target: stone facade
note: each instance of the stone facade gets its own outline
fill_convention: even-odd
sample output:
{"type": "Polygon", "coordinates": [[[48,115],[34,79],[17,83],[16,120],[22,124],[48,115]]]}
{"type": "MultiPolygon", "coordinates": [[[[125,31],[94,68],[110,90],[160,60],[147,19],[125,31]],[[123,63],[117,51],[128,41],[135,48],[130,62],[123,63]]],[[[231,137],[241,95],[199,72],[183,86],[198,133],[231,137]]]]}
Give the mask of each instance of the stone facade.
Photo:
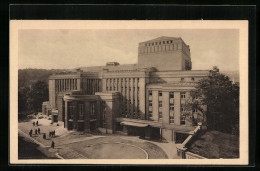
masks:
{"type": "MultiPolygon", "coordinates": [[[[195,89],[196,83],[201,79],[209,76],[209,71],[203,70],[191,70],[191,62],[189,45],[188,47],[181,38],[165,37],[159,37],[159,38],[140,43],[138,51],[138,64],[130,65],[124,65],[114,62],[102,67],[95,67],[83,68],[74,72],[52,75],[49,79],[49,103],[52,109],[58,109],[59,114],[58,119],[65,122],[65,127],[81,131],[83,130],[88,131],[98,128],[104,132],[113,133],[120,131],[125,134],[134,133],[141,134],[140,136],[153,138],[157,137],[171,141],[175,141],[176,133],[187,133],[195,127],[189,126],[185,126],[185,119],[183,116],[183,106],[187,100],[190,100],[190,91],[195,89]]],[[[195,117],[197,111],[190,111],[195,113],[195,117]]]]}

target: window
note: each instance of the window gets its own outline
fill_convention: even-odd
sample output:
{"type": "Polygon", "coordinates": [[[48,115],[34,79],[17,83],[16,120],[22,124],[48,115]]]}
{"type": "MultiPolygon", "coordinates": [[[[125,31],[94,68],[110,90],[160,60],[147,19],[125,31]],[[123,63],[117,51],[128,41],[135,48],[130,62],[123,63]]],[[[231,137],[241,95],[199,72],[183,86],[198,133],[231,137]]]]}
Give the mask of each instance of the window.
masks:
{"type": "Polygon", "coordinates": [[[174,104],[172,103],[169,105],[170,111],[174,111],[174,104]]]}
{"type": "Polygon", "coordinates": [[[186,93],[184,92],[182,92],[180,93],[181,99],[185,99],[186,97],[186,93]]]}
{"type": "Polygon", "coordinates": [[[174,42],[172,41],[171,39],[170,43],[174,42]]]}
{"type": "Polygon", "coordinates": [[[84,105],[83,104],[79,104],[79,116],[82,117],[83,117],[83,114],[84,110],[83,112],[84,108],[84,105]]]}
{"type": "Polygon", "coordinates": [[[162,91],[159,91],[159,96],[162,96],[162,91]]]}
{"type": "Polygon", "coordinates": [[[152,101],[147,102],[149,103],[149,106],[152,106],[152,101]]]}
{"type": "Polygon", "coordinates": [[[174,123],[174,116],[170,116],[169,119],[170,119],[170,123],[174,123]]]}
{"type": "Polygon", "coordinates": [[[159,108],[162,107],[162,101],[159,101],[159,108]]]}
{"type": "Polygon", "coordinates": [[[196,107],[194,108],[193,109],[194,114],[195,113],[199,112],[198,111],[196,107]]]}
{"type": "Polygon", "coordinates": [[[159,45],[161,45],[161,42],[159,42],[159,45]]]}
{"type": "Polygon", "coordinates": [[[91,103],[90,108],[90,114],[91,116],[95,116],[95,103],[91,103]]]}
{"type": "Polygon", "coordinates": [[[159,119],[162,119],[162,113],[163,112],[159,111],[159,119]]]}
{"type": "Polygon", "coordinates": [[[157,45],[157,41],[155,44],[157,45]]]}
{"type": "Polygon", "coordinates": [[[180,109],[182,113],[184,110],[184,105],[182,103],[180,109]]]}
{"type": "Polygon", "coordinates": [[[165,41],[163,41],[163,44],[165,44],[165,41]]]}
{"type": "Polygon", "coordinates": [[[152,111],[149,111],[149,118],[152,118],[153,116],[153,115],[152,111]]]}
{"type": "Polygon", "coordinates": [[[174,98],[174,92],[170,92],[170,98],[174,98]]]}
{"type": "Polygon", "coordinates": [[[148,92],[149,96],[152,96],[152,91],[150,89],[148,92]]]}
{"type": "Polygon", "coordinates": [[[191,79],[193,82],[195,80],[193,76],[191,79]]]}
{"type": "Polygon", "coordinates": [[[184,81],[184,78],[181,78],[181,81],[184,81]]]}
{"type": "Polygon", "coordinates": [[[167,41],[167,44],[169,44],[169,41],[167,41]]]}
{"type": "Polygon", "coordinates": [[[147,46],[147,44],[144,45],[147,46]]]}
{"type": "Polygon", "coordinates": [[[154,43],[151,44],[154,45],[154,43]]]}

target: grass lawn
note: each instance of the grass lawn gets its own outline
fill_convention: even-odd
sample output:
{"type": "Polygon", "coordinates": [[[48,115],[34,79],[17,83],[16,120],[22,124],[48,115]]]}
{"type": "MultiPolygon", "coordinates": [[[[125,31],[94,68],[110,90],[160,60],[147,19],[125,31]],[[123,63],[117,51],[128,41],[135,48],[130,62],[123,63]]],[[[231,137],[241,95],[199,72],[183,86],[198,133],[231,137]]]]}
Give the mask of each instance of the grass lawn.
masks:
{"type": "Polygon", "coordinates": [[[197,139],[193,142],[188,151],[210,159],[221,158],[239,158],[239,138],[236,136],[229,134],[224,133],[217,131],[209,131],[205,133],[200,135],[199,135],[197,139]]]}

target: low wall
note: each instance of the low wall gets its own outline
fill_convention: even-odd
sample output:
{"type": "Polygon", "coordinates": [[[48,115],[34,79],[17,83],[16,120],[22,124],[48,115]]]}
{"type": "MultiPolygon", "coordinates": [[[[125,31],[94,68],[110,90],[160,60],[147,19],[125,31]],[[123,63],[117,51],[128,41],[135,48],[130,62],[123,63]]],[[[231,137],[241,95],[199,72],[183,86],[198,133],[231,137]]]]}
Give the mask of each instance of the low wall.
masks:
{"type": "Polygon", "coordinates": [[[190,134],[185,140],[182,144],[178,144],[176,148],[177,148],[177,155],[182,157],[184,159],[207,159],[203,157],[193,153],[187,151],[189,146],[190,146],[190,145],[194,140],[197,136],[201,129],[202,124],[199,124],[195,129],[195,130],[190,132],[189,134],[190,134]]]}
{"type": "Polygon", "coordinates": [[[206,159],[206,158],[196,154],[189,152],[185,152],[185,155],[186,159],[206,159]]]}

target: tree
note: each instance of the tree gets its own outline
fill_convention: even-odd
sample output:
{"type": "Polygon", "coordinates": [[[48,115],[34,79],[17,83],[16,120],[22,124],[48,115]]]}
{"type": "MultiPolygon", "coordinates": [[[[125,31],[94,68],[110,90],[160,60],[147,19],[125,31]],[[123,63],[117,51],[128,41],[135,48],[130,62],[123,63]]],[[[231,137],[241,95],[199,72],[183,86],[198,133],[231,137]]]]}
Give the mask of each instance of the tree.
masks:
{"type": "Polygon", "coordinates": [[[239,86],[236,84],[232,84],[228,76],[226,76],[220,73],[218,67],[213,67],[213,70],[210,71],[210,77],[200,80],[197,85],[196,90],[192,91],[191,94],[192,99],[200,99],[198,100],[191,100],[187,105],[192,109],[196,108],[202,116],[204,124],[210,129],[216,130],[224,132],[231,133],[233,129],[238,130],[239,124],[239,86]],[[205,110],[200,106],[207,105],[207,110],[205,110]]]}
{"type": "Polygon", "coordinates": [[[18,112],[21,113],[27,111],[29,109],[28,104],[28,98],[30,90],[30,88],[26,86],[24,87],[20,87],[18,91],[18,112]]]}
{"type": "Polygon", "coordinates": [[[31,90],[29,94],[29,97],[28,102],[31,106],[31,108],[35,111],[41,111],[42,102],[47,101],[49,97],[48,92],[48,86],[46,82],[40,81],[38,81],[32,85],[31,90]]]}

